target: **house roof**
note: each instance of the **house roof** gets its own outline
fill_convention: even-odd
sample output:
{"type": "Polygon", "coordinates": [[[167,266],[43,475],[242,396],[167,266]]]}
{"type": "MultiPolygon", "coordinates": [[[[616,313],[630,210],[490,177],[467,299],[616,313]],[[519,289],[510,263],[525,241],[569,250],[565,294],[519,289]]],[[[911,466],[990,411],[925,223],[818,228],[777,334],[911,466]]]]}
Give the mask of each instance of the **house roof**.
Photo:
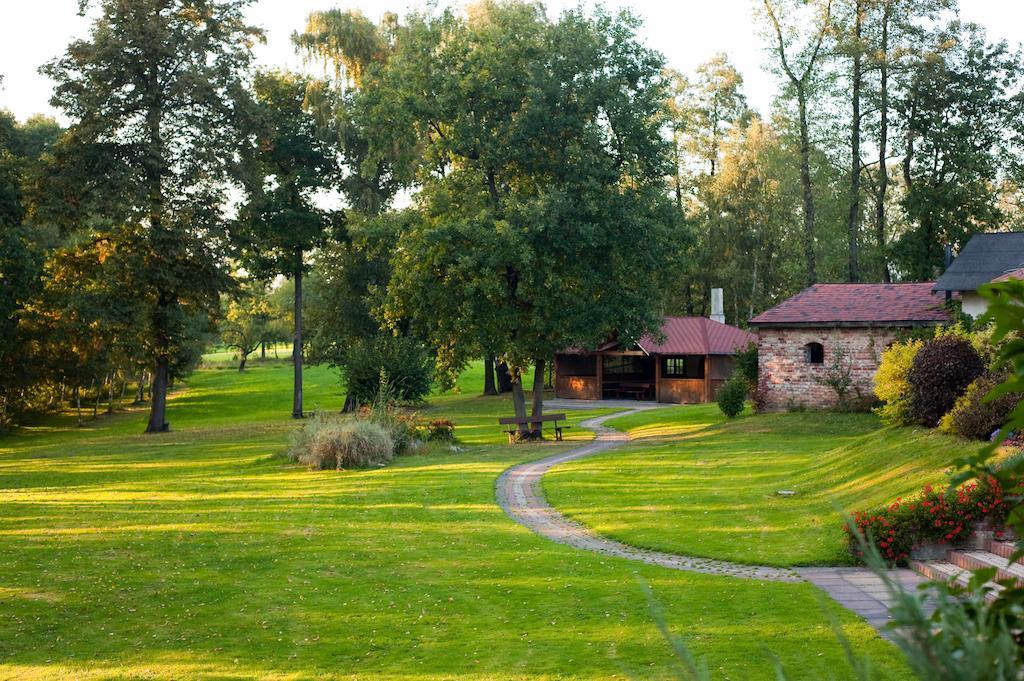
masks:
{"type": "Polygon", "coordinates": [[[1007,272],[993,279],[992,282],[1003,282],[1016,279],[1019,280],[1024,280],[1024,268],[1019,268],[1007,272]]]}
{"type": "Polygon", "coordinates": [[[933,293],[933,282],[891,284],[816,284],[751,319],[749,324],[760,327],[785,326],[828,326],[911,326],[949,322],[949,315],[942,305],[942,297],[933,293]]]}
{"type": "Polygon", "coordinates": [[[1007,273],[1024,267],[1024,232],[1003,232],[1001,233],[981,233],[973,235],[946,271],[935,283],[934,288],[940,291],[974,291],[980,286],[1002,276],[1007,273]]]}
{"type": "Polygon", "coordinates": [[[757,342],[758,338],[756,334],[703,317],[666,317],[662,329],[665,341],[660,343],[650,336],[644,336],[638,343],[641,349],[650,354],[732,355],[752,342],[757,342]]]}

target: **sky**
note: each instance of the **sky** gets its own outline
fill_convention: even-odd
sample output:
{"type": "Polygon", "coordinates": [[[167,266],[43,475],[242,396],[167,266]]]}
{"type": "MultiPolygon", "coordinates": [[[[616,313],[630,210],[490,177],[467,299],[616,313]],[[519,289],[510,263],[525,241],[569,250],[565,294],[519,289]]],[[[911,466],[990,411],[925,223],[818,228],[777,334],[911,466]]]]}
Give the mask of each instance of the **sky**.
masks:
{"type": "MultiPolygon", "coordinates": [[[[662,53],[671,67],[688,74],[717,52],[725,52],[744,76],[747,99],[759,112],[768,112],[778,84],[763,68],[768,56],[752,16],[753,0],[605,0],[602,4],[608,8],[628,7],[645,22],[640,35],[646,44],[662,53]]],[[[40,65],[61,54],[72,39],[86,36],[90,21],[77,15],[78,0],[0,0],[0,109],[9,109],[21,120],[36,112],[60,116],[48,103],[53,83],[37,72],[40,65]]],[[[376,21],[386,10],[404,14],[408,9],[425,7],[424,0],[258,0],[249,11],[250,20],[265,29],[268,43],[257,48],[257,61],[264,66],[302,68],[301,60],[293,53],[289,34],[301,28],[309,11],[331,8],[357,8],[376,21]]],[[[961,0],[961,17],[985,26],[991,40],[1004,39],[1014,45],[1024,44],[1024,4],[1018,0],[961,0]]],[[[595,4],[590,0],[547,0],[548,12],[553,15],[570,6],[595,4]]],[[[440,3],[462,6],[462,0],[440,3]]]]}

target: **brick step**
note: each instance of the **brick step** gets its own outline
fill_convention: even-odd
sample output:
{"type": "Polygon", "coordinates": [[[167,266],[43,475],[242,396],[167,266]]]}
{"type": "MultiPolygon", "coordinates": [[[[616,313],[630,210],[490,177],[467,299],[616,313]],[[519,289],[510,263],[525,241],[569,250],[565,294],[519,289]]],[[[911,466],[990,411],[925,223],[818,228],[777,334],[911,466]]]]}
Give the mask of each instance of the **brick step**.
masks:
{"type": "Polygon", "coordinates": [[[1008,559],[1017,548],[1015,542],[1007,541],[991,540],[987,545],[987,549],[989,552],[1001,557],[1008,559]]]}
{"type": "Polygon", "coordinates": [[[1016,580],[1018,585],[1024,586],[1024,566],[1015,563],[1010,565],[1008,558],[986,551],[951,550],[947,554],[947,561],[961,568],[968,570],[975,570],[995,567],[997,569],[996,580],[1016,580]]]}
{"type": "MultiPolygon", "coordinates": [[[[926,561],[910,560],[909,567],[919,574],[932,581],[947,581],[954,580],[958,584],[966,586],[971,578],[971,571],[947,561],[926,561]]],[[[997,584],[989,583],[994,589],[986,596],[987,600],[993,600],[1003,587],[997,584]]]]}

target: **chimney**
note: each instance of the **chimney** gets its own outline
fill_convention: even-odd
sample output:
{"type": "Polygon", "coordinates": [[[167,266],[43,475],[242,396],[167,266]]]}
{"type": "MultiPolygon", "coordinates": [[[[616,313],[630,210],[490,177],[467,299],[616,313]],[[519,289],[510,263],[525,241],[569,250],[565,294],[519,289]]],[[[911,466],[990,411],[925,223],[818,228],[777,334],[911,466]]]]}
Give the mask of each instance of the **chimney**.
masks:
{"type": "Polygon", "coordinates": [[[711,288],[711,310],[710,319],[717,322],[725,323],[725,319],[723,301],[723,288],[711,288]]]}

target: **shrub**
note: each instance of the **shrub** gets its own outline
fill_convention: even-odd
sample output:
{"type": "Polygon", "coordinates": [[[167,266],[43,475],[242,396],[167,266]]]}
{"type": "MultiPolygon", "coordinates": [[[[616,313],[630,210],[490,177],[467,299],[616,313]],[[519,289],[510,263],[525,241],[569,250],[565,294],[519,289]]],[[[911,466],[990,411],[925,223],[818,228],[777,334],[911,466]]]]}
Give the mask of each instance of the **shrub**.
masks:
{"type": "Polygon", "coordinates": [[[451,420],[442,419],[431,421],[421,425],[420,429],[423,439],[428,441],[447,442],[453,442],[455,439],[455,425],[451,420]]]}
{"type": "Polygon", "coordinates": [[[762,413],[766,411],[768,407],[768,401],[771,388],[768,376],[764,376],[759,379],[756,386],[751,393],[751,400],[755,412],[762,413]]]}
{"type": "Polygon", "coordinates": [[[983,362],[969,341],[959,337],[946,336],[932,340],[923,346],[914,358],[907,379],[911,387],[910,413],[914,421],[933,428],[953,406],[969,385],[984,372],[983,362]]]}
{"type": "Polygon", "coordinates": [[[410,338],[381,335],[373,339],[353,341],[344,354],[342,363],[348,391],[360,405],[366,405],[378,398],[383,382],[396,402],[409,403],[419,402],[430,392],[433,372],[430,355],[421,344],[410,338]]]}
{"type": "Polygon", "coordinates": [[[405,454],[416,448],[419,443],[419,435],[416,416],[415,412],[405,411],[397,407],[393,388],[384,382],[378,386],[378,391],[369,407],[363,411],[362,417],[371,422],[375,423],[388,432],[392,439],[396,454],[405,454]]]}
{"type": "Polygon", "coordinates": [[[755,342],[751,342],[742,350],[736,353],[735,360],[735,373],[741,375],[747,382],[749,391],[753,391],[758,384],[759,376],[759,362],[758,347],[755,342]]]}
{"type": "Polygon", "coordinates": [[[967,439],[988,440],[1007,420],[1010,414],[1021,399],[1021,395],[1013,393],[1006,394],[988,402],[984,399],[989,392],[1006,379],[1006,374],[996,374],[990,372],[973,381],[962,396],[958,398],[953,407],[940,421],[939,429],[949,434],[955,434],[967,439]]]}
{"type": "MultiPolygon", "coordinates": [[[[908,501],[898,499],[884,509],[868,512],[855,512],[854,524],[861,537],[874,543],[882,556],[892,563],[904,562],[912,549],[919,545],[933,543],[956,543],[968,537],[975,523],[987,519],[999,527],[1004,523],[1009,509],[1000,484],[994,477],[987,475],[958,487],[952,486],[943,491],[930,486],[925,486],[920,494],[908,501]]],[[[858,538],[844,525],[852,553],[858,557],[863,557],[858,538]]]]}
{"type": "Polygon", "coordinates": [[[737,371],[722,386],[718,391],[717,400],[719,406],[722,412],[729,418],[734,418],[742,412],[748,389],[748,384],[746,378],[737,371]]]}
{"type": "Polygon", "coordinates": [[[925,342],[919,339],[909,339],[904,341],[894,343],[882,353],[880,364],[874,379],[875,394],[882,403],[875,411],[888,425],[910,425],[913,421],[911,414],[911,387],[907,377],[915,357],[925,342]]]}

